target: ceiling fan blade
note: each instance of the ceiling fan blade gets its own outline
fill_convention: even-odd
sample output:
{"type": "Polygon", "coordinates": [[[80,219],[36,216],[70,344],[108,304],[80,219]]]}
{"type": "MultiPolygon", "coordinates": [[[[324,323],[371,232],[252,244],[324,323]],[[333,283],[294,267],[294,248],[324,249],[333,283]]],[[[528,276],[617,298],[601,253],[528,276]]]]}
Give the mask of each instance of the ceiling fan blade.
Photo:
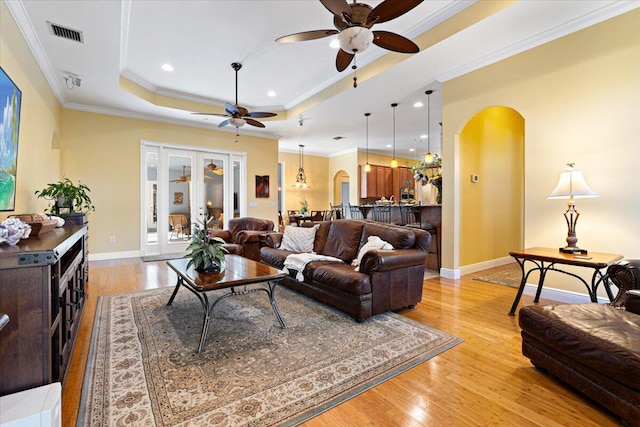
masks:
{"type": "Polygon", "coordinates": [[[193,112],[190,114],[197,115],[205,115],[222,117],[226,117],[229,115],[227,114],[211,113],[197,112],[193,112]]]}
{"type": "Polygon", "coordinates": [[[223,169],[216,169],[213,173],[219,176],[222,176],[224,172],[223,169]]]}
{"type": "Polygon", "coordinates": [[[377,23],[386,22],[396,18],[400,16],[419,5],[424,0],[386,0],[379,4],[371,11],[370,16],[379,16],[377,23]]]}
{"type": "Polygon", "coordinates": [[[240,117],[244,116],[248,114],[248,109],[239,105],[237,105],[238,114],[240,117]]]}
{"type": "Polygon", "coordinates": [[[420,50],[418,46],[412,41],[400,35],[385,31],[373,31],[374,36],[373,43],[376,45],[385,49],[401,53],[418,53],[420,50]]]}
{"type": "Polygon", "coordinates": [[[252,112],[244,115],[243,116],[243,117],[262,118],[273,117],[278,115],[276,113],[266,112],[252,112]]]}
{"type": "Polygon", "coordinates": [[[329,29],[327,30],[315,30],[297,33],[284,36],[277,38],[276,42],[284,43],[297,42],[312,40],[326,37],[337,34],[338,32],[337,30],[329,29]]]}
{"type": "Polygon", "coordinates": [[[225,109],[229,115],[231,115],[239,113],[237,106],[227,103],[225,103],[225,109]]]}
{"type": "Polygon", "coordinates": [[[221,122],[218,126],[220,128],[225,126],[229,124],[229,120],[225,120],[221,122]]]}
{"type": "Polygon", "coordinates": [[[348,3],[344,0],[320,0],[324,7],[330,11],[330,12],[339,17],[344,14],[350,16],[351,14],[351,9],[348,3]]]}
{"type": "Polygon", "coordinates": [[[339,72],[340,72],[346,69],[349,65],[353,59],[354,55],[355,54],[348,53],[344,51],[341,49],[339,49],[338,52],[336,59],[336,67],[339,72]]]}
{"type": "Polygon", "coordinates": [[[246,123],[253,126],[263,128],[265,128],[265,125],[262,123],[256,120],[249,118],[245,118],[246,123]]]}

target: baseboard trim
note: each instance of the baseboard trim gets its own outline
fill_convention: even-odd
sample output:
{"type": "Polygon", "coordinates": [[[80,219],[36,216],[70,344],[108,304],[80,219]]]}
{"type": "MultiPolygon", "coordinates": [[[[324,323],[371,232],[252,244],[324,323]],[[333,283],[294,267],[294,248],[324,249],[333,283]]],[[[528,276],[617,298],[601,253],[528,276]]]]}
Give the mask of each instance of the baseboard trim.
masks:
{"type": "MultiPolygon", "coordinates": [[[[563,303],[575,304],[580,303],[587,303],[591,302],[589,294],[581,293],[548,287],[544,286],[541,293],[541,298],[547,299],[563,303]]],[[[533,284],[527,283],[523,292],[524,295],[535,296],[537,288],[537,284],[533,284]]],[[[604,304],[610,303],[607,297],[598,297],[598,302],[604,304]]]]}
{"type": "Polygon", "coordinates": [[[123,258],[133,258],[142,256],[140,251],[127,251],[125,252],[115,252],[107,253],[89,254],[89,261],[96,261],[116,259],[123,258]]]}

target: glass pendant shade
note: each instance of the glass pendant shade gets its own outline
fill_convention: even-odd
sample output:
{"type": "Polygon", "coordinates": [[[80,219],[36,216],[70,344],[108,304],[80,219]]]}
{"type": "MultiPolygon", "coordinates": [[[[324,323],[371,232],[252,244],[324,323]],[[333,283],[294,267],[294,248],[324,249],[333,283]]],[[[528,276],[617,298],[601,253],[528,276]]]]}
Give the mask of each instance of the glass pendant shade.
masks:
{"type": "Polygon", "coordinates": [[[368,163],[367,162],[364,166],[365,173],[366,172],[370,172],[371,170],[371,165],[368,163]]]}
{"type": "Polygon", "coordinates": [[[369,47],[373,40],[374,36],[372,31],[364,27],[356,26],[344,29],[340,32],[337,37],[340,47],[345,52],[353,54],[362,52],[369,47]]]}
{"type": "Polygon", "coordinates": [[[298,172],[296,176],[296,182],[292,186],[296,188],[310,188],[310,184],[307,184],[306,175],[303,166],[303,149],[304,145],[299,145],[299,167],[298,172]]]}
{"type": "Polygon", "coordinates": [[[434,159],[434,157],[432,153],[428,152],[425,156],[424,159],[425,163],[429,164],[433,163],[434,159]]]}
{"type": "Polygon", "coordinates": [[[398,163],[396,159],[394,159],[396,158],[392,159],[391,164],[391,168],[396,168],[398,167],[398,163]]]}

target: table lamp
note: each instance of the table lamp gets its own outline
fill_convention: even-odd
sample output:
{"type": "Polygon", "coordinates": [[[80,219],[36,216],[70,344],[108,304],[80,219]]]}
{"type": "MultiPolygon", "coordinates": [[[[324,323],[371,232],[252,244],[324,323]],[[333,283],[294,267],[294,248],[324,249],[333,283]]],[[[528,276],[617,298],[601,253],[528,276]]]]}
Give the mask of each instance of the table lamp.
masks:
{"type": "Polygon", "coordinates": [[[582,172],[576,169],[574,163],[567,163],[568,169],[561,173],[558,183],[547,199],[568,199],[568,208],[564,214],[568,227],[567,246],[559,248],[560,252],[586,255],[588,250],[577,248],[576,224],[580,214],[576,211],[574,198],[582,198],[597,197],[600,195],[589,187],[584,178],[582,172]]]}

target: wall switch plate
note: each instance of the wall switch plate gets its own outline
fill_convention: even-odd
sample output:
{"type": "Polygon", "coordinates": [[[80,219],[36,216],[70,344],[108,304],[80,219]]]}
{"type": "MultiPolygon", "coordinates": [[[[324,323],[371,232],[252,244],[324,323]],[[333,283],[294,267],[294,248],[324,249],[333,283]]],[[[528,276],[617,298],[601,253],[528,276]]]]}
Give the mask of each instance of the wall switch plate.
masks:
{"type": "Polygon", "coordinates": [[[258,203],[256,202],[250,202],[249,205],[250,208],[256,208],[258,207],[258,203]]]}
{"type": "Polygon", "coordinates": [[[116,241],[116,237],[114,236],[110,236],[109,239],[109,243],[115,243],[116,241]]]}
{"type": "Polygon", "coordinates": [[[476,174],[471,174],[471,182],[476,183],[480,182],[479,181],[479,176],[476,174]]]}
{"type": "Polygon", "coordinates": [[[275,202],[270,202],[270,207],[273,208],[275,207],[275,202]]]}

